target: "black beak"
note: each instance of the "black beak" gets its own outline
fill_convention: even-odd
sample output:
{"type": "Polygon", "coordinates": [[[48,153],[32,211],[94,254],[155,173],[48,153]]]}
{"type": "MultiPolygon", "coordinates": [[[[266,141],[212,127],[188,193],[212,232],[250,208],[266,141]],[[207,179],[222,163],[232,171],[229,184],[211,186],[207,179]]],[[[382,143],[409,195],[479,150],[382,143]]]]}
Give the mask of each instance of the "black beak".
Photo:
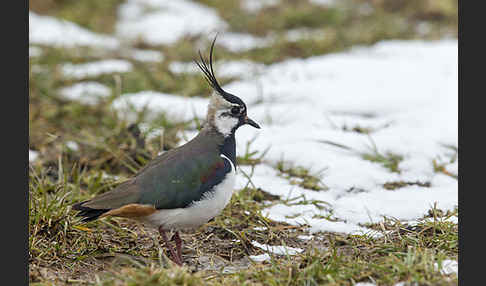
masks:
{"type": "Polygon", "coordinates": [[[244,124],[248,124],[258,129],[260,129],[260,126],[254,121],[246,116],[245,116],[244,120],[244,124]]]}

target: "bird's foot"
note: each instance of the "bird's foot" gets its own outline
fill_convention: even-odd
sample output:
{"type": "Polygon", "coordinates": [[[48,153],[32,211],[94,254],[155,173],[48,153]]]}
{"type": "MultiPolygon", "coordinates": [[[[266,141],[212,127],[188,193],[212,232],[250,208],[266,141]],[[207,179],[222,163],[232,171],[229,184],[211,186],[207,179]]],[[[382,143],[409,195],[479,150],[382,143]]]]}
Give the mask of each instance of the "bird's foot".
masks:
{"type": "Polygon", "coordinates": [[[176,233],[177,236],[176,239],[177,255],[175,249],[171,247],[170,246],[169,241],[165,230],[164,230],[161,225],[159,228],[159,232],[161,235],[164,241],[166,249],[168,249],[170,251],[172,259],[171,260],[179,266],[182,266],[183,262],[182,261],[182,257],[180,251],[181,245],[178,245],[177,239],[181,240],[180,239],[177,232],[176,233]]]}
{"type": "Polygon", "coordinates": [[[178,258],[182,265],[183,258],[182,260],[182,240],[179,235],[179,233],[177,230],[174,237],[175,237],[176,247],[178,258]]]}

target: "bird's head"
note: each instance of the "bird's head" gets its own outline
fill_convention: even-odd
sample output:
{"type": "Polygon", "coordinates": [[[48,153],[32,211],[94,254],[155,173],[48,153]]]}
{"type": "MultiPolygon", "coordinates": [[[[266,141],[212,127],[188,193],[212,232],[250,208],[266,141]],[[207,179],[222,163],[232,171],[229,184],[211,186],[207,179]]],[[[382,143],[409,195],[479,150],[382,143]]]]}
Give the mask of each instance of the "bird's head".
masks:
{"type": "Polygon", "coordinates": [[[241,126],[247,124],[257,128],[261,128],[258,124],[247,116],[247,106],[240,98],[223,90],[216,79],[213,69],[213,50],[216,38],[215,38],[211,45],[209,61],[204,60],[204,59],[199,51],[199,54],[201,62],[195,61],[196,63],[203,73],[207,81],[213,90],[208,108],[207,118],[207,122],[225,137],[233,133],[241,126]]]}

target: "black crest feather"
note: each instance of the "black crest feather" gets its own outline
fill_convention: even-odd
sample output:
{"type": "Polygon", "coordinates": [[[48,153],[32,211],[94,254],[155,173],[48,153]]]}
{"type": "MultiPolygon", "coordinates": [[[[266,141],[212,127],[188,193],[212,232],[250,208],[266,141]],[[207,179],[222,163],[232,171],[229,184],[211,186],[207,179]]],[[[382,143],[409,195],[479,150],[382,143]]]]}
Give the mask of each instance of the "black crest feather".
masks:
{"type": "Polygon", "coordinates": [[[242,105],[245,105],[241,99],[223,90],[220,85],[215,76],[213,68],[213,54],[214,46],[218,35],[216,35],[211,45],[210,50],[209,61],[205,60],[200,51],[198,51],[199,57],[201,62],[194,60],[197,65],[204,75],[206,80],[210,86],[226,100],[230,102],[242,105]]]}
{"type": "Polygon", "coordinates": [[[204,74],[205,78],[211,87],[221,94],[225,93],[223,89],[222,89],[215,76],[213,68],[213,54],[214,46],[217,36],[218,35],[216,35],[211,45],[209,61],[207,63],[206,61],[203,57],[200,51],[198,51],[201,62],[194,60],[197,65],[199,68],[204,74]]]}

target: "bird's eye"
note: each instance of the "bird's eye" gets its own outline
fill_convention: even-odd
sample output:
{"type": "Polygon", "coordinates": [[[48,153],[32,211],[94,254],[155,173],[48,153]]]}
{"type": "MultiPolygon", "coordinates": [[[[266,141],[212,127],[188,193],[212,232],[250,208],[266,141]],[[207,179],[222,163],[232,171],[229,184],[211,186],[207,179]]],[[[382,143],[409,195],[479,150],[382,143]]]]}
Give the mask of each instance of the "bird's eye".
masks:
{"type": "Polygon", "coordinates": [[[233,108],[232,106],[231,113],[234,115],[236,115],[240,113],[240,107],[238,106],[234,106],[233,108]]]}

